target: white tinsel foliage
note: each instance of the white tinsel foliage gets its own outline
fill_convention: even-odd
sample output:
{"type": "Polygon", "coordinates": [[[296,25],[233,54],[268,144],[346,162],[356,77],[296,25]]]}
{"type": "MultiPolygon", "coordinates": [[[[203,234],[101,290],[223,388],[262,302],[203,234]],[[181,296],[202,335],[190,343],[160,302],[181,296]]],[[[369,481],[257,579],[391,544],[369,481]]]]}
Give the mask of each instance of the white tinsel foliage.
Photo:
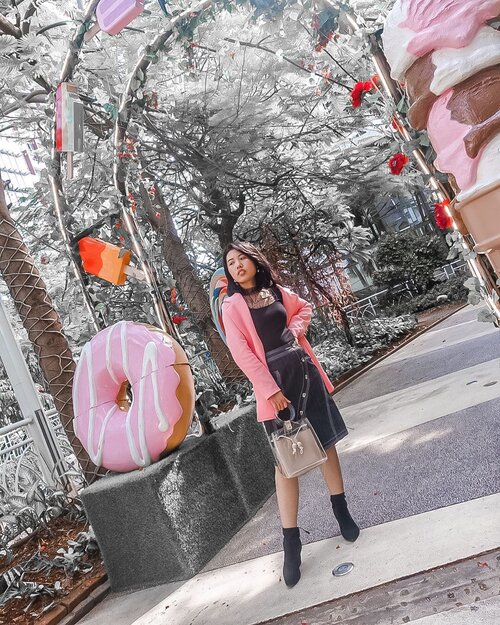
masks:
{"type": "MultiPolygon", "coordinates": [[[[182,25],[154,59],[144,84],[136,77],[129,134],[132,144],[121,147],[124,168],[145,252],[159,276],[160,289],[166,293],[175,283],[162,255],[162,239],[154,230],[139,195],[140,184],[157,183],[166,200],[186,250],[202,276],[208,278],[220,255],[220,228],[238,212],[230,233],[250,236],[258,242],[262,228],[285,212],[298,222],[311,217],[321,236],[329,237],[343,256],[356,260],[366,258],[370,243],[367,229],[353,223],[353,198],[368,202],[367,187],[374,195],[400,192],[406,178],[390,178],[386,161],[402,147],[388,124],[393,108],[377,90],[367,95],[362,107],[353,110],[349,94],[356,82],[369,80],[373,72],[363,28],[352,36],[339,23],[328,45],[318,50],[314,22],[321,11],[306,1],[287,4],[282,12],[260,13],[251,4],[222,3],[196,27],[182,25]],[[214,189],[224,202],[214,203],[214,189]]],[[[76,282],[67,278],[69,270],[49,187],[54,96],[70,42],[84,15],[74,4],[56,0],[37,4],[26,35],[18,39],[7,35],[0,36],[0,89],[2,94],[0,130],[23,141],[36,137],[45,167],[34,196],[21,206],[12,207],[14,216],[23,220],[27,241],[36,258],[49,257],[41,269],[74,344],[81,344],[88,336],[88,320],[76,282]],[[45,103],[31,103],[29,95],[49,89],[45,103]]],[[[86,123],[84,152],[75,156],[75,178],[64,182],[66,209],[62,219],[73,236],[103,219],[102,225],[93,235],[119,245],[131,245],[118,217],[119,197],[113,185],[113,167],[117,157],[113,133],[124,89],[138,60],[169,21],[157,3],[149,2],[144,13],[132,25],[114,38],[102,32],[83,46],[72,78],[85,104],[86,123]]],[[[110,321],[126,318],[154,321],[150,298],[144,284],[130,280],[125,287],[115,287],[92,278],[90,295],[110,321]]],[[[364,17],[367,30],[380,25],[389,2],[351,1],[350,6],[364,17]]],[[[0,10],[5,17],[15,24],[17,9],[6,3],[0,10]]],[[[172,16],[192,5],[185,1],[168,4],[172,16]]],[[[419,182],[410,174],[410,185],[419,182]]]]}

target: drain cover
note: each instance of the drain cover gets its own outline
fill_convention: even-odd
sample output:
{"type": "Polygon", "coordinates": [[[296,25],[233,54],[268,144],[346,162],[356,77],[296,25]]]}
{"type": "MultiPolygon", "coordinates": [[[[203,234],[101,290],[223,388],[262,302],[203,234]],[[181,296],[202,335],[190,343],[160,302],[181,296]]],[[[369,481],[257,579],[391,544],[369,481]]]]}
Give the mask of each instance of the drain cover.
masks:
{"type": "Polygon", "coordinates": [[[349,573],[353,570],[354,566],[353,563],[347,562],[348,563],[343,563],[337,566],[333,569],[332,574],[335,576],[341,576],[345,575],[349,573]]]}

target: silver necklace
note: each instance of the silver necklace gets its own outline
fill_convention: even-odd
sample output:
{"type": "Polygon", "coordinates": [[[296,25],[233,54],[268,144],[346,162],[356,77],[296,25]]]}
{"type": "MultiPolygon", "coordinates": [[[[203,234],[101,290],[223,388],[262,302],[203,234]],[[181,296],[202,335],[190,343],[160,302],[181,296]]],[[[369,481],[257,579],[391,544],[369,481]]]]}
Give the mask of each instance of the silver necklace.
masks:
{"type": "Polygon", "coordinates": [[[262,288],[259,292],[252,294],[245,294],[244,296],[246,300],[250,307],[258,307],[260,304],[261,308],[268,300],[272,300],[268,303],[272,303],[274,301],[274,297],[271,291],[267,288],[262,288]]]}

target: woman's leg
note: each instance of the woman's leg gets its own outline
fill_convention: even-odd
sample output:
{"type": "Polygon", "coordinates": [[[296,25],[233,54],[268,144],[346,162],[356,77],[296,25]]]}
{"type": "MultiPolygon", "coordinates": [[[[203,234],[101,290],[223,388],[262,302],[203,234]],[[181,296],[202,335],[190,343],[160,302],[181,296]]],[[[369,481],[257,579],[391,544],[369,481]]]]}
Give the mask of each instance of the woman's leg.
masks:
{"type": "Polygon", "coordinates": [[[327,457],[328,457],[327,461],[320,465],[323,476],[330,493],[330,495],[336,495],[344,492],[344,486],[340,464],[337,452],[335,446],[333,446],[326,450],[327,457]]]}
{"type": "Polygon", "coordinates": [[[337,452],[334,446],[326,450],[328,460],[321,465],[323,476],[329,490],[332,507],[335,516],[339,524],[342,536],[348,541],[353,542],[358,538],[360,531],[358,526],[352,517],[348,509],[344,491],[344,487],[341,468],[337,452]]]}
{"type": "Polygon", "coordinates": [[[292,528],[297,527],[299,492],[299,483],[298,478],[285,478],[276,467],[275,477],[276,491],[281,521],[283,528],[292,528]]]}
{"type": "Polygon", "coordinates": [[[283,531],[283,547],[284,553],[283,576],[286,585],[290,588],[296,585],[300,579],[301,549],[300,531],[297,525],[299,490],[299,485],[298,478],[284,478],[276,467],[275,479],[278,504],[283,531]]]}

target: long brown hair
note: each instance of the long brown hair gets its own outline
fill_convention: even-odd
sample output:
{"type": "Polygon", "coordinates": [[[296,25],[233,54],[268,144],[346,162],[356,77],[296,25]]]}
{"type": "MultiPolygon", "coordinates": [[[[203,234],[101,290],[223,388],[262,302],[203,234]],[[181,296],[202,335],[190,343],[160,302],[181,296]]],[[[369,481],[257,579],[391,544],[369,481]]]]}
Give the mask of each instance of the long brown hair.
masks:
{"type": "Polygon", "coordinates": [[[232,242],[226,246],[223,255],[223,262],[224,268],[228,281],[228,296],[237,292],[242,293],[241,288],[233,279],[229,271],[227,263],[227,255],[232,249],[247,256],[253,262],[257,270],[256,277],[256,286],[258,289],[267,288],[282,282],[271,266],[269,262],[256,246],[248,242],[232,242]]]}

